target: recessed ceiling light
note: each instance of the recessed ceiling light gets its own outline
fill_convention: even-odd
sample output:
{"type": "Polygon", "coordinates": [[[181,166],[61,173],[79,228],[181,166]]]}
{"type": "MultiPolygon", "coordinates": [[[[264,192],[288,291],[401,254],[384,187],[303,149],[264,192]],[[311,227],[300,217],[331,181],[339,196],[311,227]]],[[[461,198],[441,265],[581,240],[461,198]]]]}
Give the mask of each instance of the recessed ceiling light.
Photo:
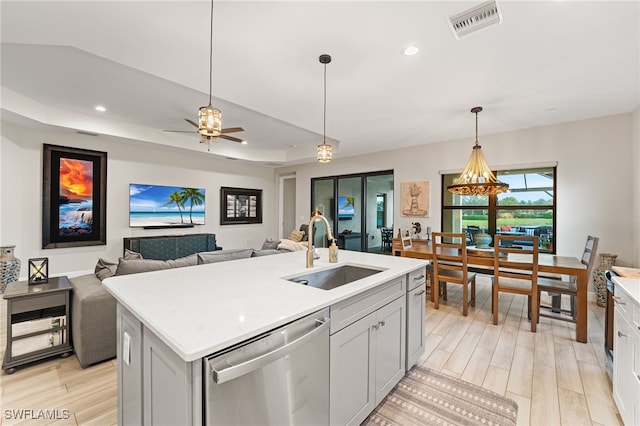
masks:
{"type": "Polygon", "coordinates": [[[104,106],[98,105],[95,108],[95,110],[101,112],[105,112],[106,110],[106,108],[104,106]]]}
{"type": "Polygon", "coordinates": [[[403,51],[404,55],[408,56],[412,56],[417,54],[419,52],[419,48],[415,46],[409,46],[403,51]]]}

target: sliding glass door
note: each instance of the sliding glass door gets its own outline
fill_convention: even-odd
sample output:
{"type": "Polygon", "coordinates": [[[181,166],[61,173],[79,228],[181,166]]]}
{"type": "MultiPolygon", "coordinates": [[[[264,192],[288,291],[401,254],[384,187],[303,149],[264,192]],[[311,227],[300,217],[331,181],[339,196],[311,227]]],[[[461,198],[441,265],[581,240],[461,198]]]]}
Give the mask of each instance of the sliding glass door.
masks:
{"type": "MultiPolygon", "coordinates": [[[[385,230],[393,228],[393,171],[378,172],[315,178],[311,182],[311,211],[316,209],[322,212],[329,221],[340,248],[345,250],[377,252],[391,252],[390,242],[384,242],[385,230]]],[[[323,225],[316,224],[314,238],[314,244],[318,247],[327,247],[327,235],[323,225]]]]}

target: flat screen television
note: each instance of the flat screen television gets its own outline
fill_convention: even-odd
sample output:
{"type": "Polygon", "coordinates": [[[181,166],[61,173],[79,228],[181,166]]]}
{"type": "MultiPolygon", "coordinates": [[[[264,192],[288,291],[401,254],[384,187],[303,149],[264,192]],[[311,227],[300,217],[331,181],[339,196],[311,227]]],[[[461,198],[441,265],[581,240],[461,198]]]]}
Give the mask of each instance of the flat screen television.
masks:
{"type": "Polygon", "coordinates": [[[129,227],[155,228],[188,227],[205,224],[205,189],[141,184],[131,184],[130,185],[129,200],[129,227]]]}
{"type": "Polygon", "coordinates": [[[338,220],[348,220],[353,219],[355,213],[354,198],[352,197],[348,197],[338,196],[338,220]]]}

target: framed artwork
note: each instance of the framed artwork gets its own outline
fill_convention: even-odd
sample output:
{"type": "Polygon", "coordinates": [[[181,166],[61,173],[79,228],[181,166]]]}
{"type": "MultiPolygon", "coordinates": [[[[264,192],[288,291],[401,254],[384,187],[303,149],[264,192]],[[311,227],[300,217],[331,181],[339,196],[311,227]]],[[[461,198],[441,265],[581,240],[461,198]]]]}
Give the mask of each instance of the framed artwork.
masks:
{"type": "Polygon", "coordinates": [[[430,181],[423,181],[421,182],[403,182],[401,185],[401,216],[420,217],[429,217],[430,201],[430,181]]]}
{"type": "Polygon", "coordinates": [[[412,241],[411,232],[409,228],[400,228],[400,234],[402,250],[412,249],[412,241]]]}
{"type": "Polygon", "coordinates": [[[220,225],[239,224],[249,224],[262,223],[262,190],[224,187],[221,187],[220,194],[220,225]]]}
{"type": "Polygon", "coordinates": [[[46,249],[106,244],[106,191],[107,153],[98,151],[44,144],[43,148],[43,203],[42,248],[46,249]]]}

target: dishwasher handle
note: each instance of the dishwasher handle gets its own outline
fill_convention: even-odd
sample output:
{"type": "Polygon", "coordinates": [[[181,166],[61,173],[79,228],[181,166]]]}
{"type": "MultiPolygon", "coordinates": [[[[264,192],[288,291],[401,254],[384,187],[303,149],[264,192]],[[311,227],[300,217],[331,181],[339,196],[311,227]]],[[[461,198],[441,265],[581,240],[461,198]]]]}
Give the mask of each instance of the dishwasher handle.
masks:
{"type": "Polygon", "coordinates": [[[220,384],[227,382],[244,375],[259,369],[269,363],[285,356],[293,352],[298,348],[304,345],[324,332],[330,325],[330,318],[323,320],[316,319],[316,327],[311,331],[288,343],[262,355],[237,365],[222,369],[216,369],[213,365],[212,359],[208,361],[211,368],[213,379],[215,383],[220,384]]]}

